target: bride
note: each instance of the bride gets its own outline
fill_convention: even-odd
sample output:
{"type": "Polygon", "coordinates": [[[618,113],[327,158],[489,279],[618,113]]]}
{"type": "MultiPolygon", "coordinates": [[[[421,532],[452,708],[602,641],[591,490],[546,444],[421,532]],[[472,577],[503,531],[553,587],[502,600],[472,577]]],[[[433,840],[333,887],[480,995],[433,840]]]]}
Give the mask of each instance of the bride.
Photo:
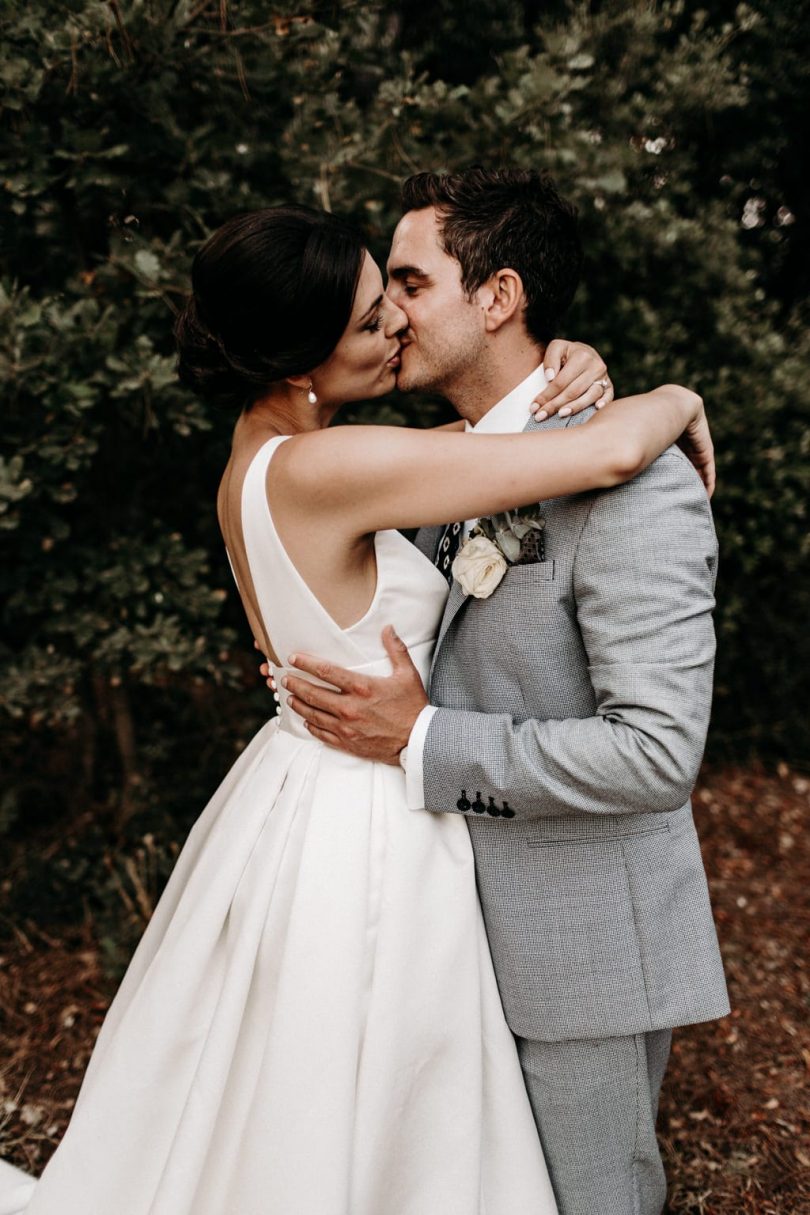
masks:
{"type": "MultiPolygon", "coordinates": [[[[556,1208],[513,1042],[503,1016],[476,894],[471,845],[463,818],[407,810],[401,769],[351,758],[314,740],[279,692],[280,713],[258,732],[197,820],[103,1024],[65,1138],[38,1182],[25,1181],[0,1197],[0,1211],[48,1215],[555,1215],[556,1208]]],[[[686,430],[696,451],[711,452],[701,401],[693,393],[671,386],[623,400],[579,428],[515,435],[465,435],[452,428],[429,432],[378,426],[326,428],[341,405],[393,389],[406,317],[386,296],[378,268],[355,231],[332,215],[290,205],[242,215],[219,228],[194,259],[193,293],[176,327],[183,383],[239,412],[218,498],[220,526],[248,619],[280,686],[287,658],[304,649],[373,675],[391,669],[380,633],[391,622],[425,678],[448,588],[444,575],[395,529],[483,516],[529,502],[618,484],[637,473],[686,430]]],[[[694,457],[709,480],[711,456],[694,457]]]]}

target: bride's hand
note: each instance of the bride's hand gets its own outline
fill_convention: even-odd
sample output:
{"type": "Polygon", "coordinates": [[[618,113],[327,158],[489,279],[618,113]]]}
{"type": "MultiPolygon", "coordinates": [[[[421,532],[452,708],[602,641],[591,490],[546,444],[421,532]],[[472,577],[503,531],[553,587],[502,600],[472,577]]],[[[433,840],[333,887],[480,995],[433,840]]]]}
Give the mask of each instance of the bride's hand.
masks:
{"type": "Polygon", "coordinates": [[[586,344],[555,338],[547,346],[543,362],[546,376],[551,382],[547,388],[535,398],[530,408],[537,422],[558,413],[563,417],[575,414],[590,406],[600,409],[614,399],[614,388],[604,361],[595,349],[586,344]]]}
{"type": "Polygon", "coordinates": [[[706,488],[709,498],[713,494],[716,483],[716,473],[713,443],[702,398],[697,394],[681,387],[680,392],[686,393],[691,400],[693,415],[685,430],[679,439],[678,444],[693,463],[706,488]]]}

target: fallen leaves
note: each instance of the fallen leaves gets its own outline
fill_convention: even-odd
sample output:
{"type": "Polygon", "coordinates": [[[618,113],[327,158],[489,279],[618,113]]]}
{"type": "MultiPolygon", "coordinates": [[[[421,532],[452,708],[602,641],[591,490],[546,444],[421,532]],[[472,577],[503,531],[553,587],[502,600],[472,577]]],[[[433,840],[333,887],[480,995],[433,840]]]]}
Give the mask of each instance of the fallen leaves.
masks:
{"type": "Polygon", "coordinates": [[[806,1096],[810,1056],[810,981],[805,960],[809,904],[810,841],[806,827],[810,802],[810,782],[782,763],[774,773],[757,767],[704,771],[694,805],[729,984],[733,1013],[722,1021],[675,1030],[672,1062],[664,1083],[659,1125],[670,1182],[670,1210],[673,1215],[795,1215],[810,1208],[810,1113],[806,1096]]]}

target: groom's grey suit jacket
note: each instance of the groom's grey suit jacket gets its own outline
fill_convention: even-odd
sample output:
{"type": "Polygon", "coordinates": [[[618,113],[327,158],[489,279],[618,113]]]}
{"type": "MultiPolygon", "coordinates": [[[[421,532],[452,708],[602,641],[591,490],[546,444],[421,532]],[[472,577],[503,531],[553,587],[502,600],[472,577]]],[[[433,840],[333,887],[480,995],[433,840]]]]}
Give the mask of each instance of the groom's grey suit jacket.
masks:
{"type": "MultiPolygon", "coordinates": [[[[689,798],[702,756],[710,712],[715,644],[711,621],[718,547],[707,497],[691,463],[673,447],[633,481],[616,489],[544,502],[546,561],[512,567],[488,599],[466,598],[454,582],[443,618],[431,673],[430,697],[437,707],[424,746],[425,806],[431,811],[464,813],[471,829],[481,901],[507,1020],[516,1035],[545,1041],[620,1036],[721,1017],[728,1011],[725,982],[689,798]]],[[[422,529],[416,544],[433,559],[441,529],[422,529]]],[[[585,422],[590,410],[570,420],[550,419],[542,428],[585,422]]]]}

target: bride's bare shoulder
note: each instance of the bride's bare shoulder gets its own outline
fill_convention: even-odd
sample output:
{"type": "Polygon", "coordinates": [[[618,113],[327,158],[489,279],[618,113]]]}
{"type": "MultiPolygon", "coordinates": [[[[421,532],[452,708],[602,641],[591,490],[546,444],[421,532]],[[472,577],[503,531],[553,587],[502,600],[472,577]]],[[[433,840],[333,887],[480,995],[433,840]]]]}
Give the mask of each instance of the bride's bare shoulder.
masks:
{"type": "MultiPolygon", "coordinates": [[[[305,481],[311,481],[313,474],[338,481],[371,470],[381,457],[407,456],[415,442],[421,445],[439,437],[437,431],[426,431],[386,425],[342,425],[291,436],[279,452],[279,466],[305,481]]],[[[449,432],[442,431],[442,435],[447,439],[449,432]]]]}
{"type": "Polygon", "coordinates": [[[305,497],[308,505],[317,509],[319,499],[328,495],[329,489],[344,485],[347,479],[367,475],[379,450],[385,432],[396,435],[396,428],[377,426],[354,426],[346,425],[301,433],[292,436],[280,446],[273,460],[273,481],[278,489],[305,497]]]}

